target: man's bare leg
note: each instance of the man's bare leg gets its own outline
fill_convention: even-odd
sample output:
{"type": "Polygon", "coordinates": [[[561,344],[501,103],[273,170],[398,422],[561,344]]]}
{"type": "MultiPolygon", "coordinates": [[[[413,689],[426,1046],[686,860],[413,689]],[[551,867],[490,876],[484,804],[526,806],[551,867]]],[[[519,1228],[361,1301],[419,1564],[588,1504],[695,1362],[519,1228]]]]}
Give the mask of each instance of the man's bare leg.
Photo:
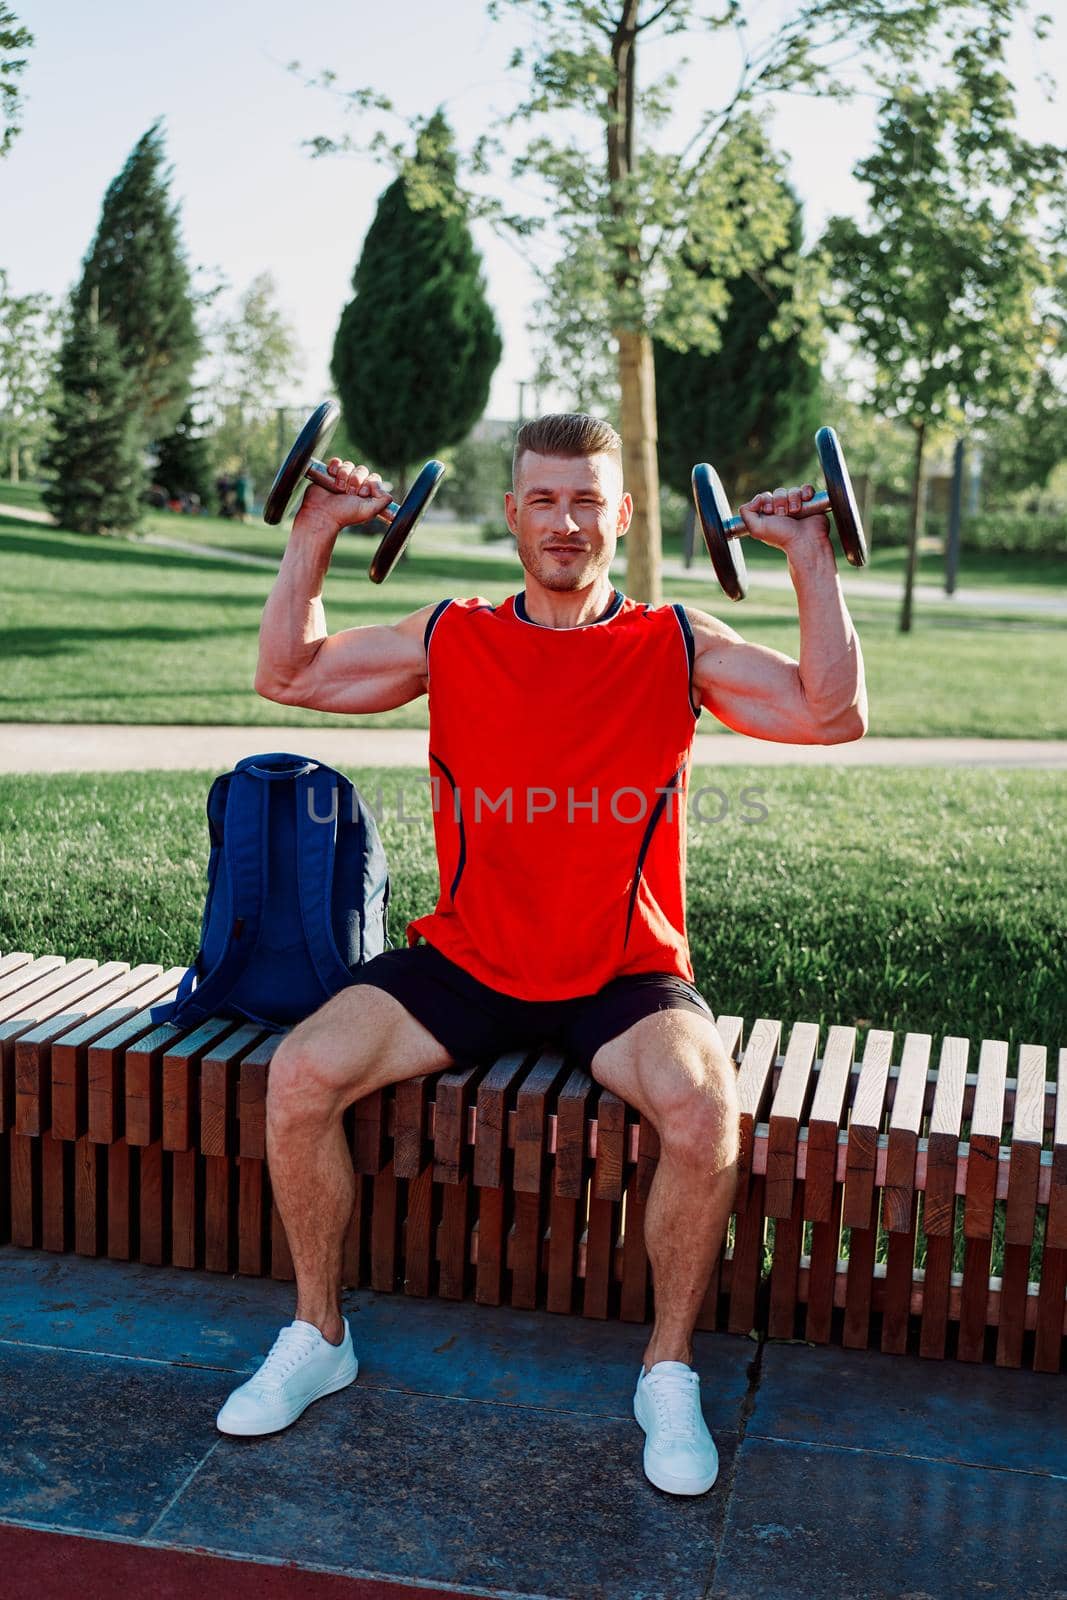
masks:
{"type": "Polygon", "coordinates": [[[645,1115],[659,1134],[660,1154],[645,1211],[645,1240],[653,1275],[655,1322],[643,1357],[646,1370],[666,1359],[692,1364],[692,1336],[710,1277],[720,1251],[735,1198],[739,1134],[736,1070],[725,1054],[715,1027],[692,1012],[666,1011],[645,1018],[599,1050],[592,1065],[595,1078],[645,1115]]]}
{"type": "Polygon", "coordinates": [[[338,1345],[342,1340],[341,1285],[344,1240],[354,1204],[356,1182],[341,1116],[350,1103],[388,1084],[448,1067],[452,1057],[390,994],[366,984],[345,989],[292,1029],[275,1052],[268,1075],[266,1145],[272,1191],[286,1231],[297,1283],[296,1318],[316,1325],[325,1338],[338,1345]]]}

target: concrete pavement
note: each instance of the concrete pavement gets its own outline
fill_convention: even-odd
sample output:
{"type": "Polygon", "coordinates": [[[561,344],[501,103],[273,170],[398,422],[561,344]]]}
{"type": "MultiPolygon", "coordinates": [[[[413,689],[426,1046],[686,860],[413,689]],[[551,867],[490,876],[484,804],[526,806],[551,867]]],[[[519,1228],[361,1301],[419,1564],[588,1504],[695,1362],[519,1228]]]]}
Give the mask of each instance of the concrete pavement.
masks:
{"type": "MultiPolygon", "coordinates": [[[[311,756],[343,771],[372,767],[427,768],[427,731],[351,726],[53,724],[0,722],[0,773],[150,770],[227,770],[245,755],[275,750],[311,756]]],[[[776,766],[793,764],[840,767],[986,767],[1046,769],[1067,769],[1067,741],[1036,740],[871,738],[832,746],[786,744],[728,734],[698,734],[693,745],[695,766],[776,766]]]]}

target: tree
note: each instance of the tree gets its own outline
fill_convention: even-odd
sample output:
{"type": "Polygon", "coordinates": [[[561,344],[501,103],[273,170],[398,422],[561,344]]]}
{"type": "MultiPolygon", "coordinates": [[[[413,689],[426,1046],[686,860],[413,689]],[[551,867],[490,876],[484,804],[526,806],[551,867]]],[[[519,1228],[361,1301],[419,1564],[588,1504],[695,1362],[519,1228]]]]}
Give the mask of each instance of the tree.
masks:
{"type": "Polygon", "coordinates": [[[654,338],[653,345],[659,424],[659,468],[664,481],[691,503],[690,479],[693,463],[707,458],[716,467],[732,500],[738,503],[761,487],[770,487],[809,465],[814,433],[822,421],[823,396],[818,356],[818,321],[796,304],[797,272],[802,243],[802,215],[794,192],[781,173],[781,164],[758,127],[745,130],[755,160],[776,170],[781,204],[787,216],[788,240],[770,258],[722,285],[728,297],[716,350],[707,354],[695,349],[679,351],[654,338]],[[785,317],[793,327],[785,338],[778,337],[777,328],[785,317]]]}
{"type": "Polygon", "coordinates": [[[163,437],[175,427],[188,401],[191,373],[201,351],[190,276],[180,239],[178,205],[172,204],[167,191],[171,173],[163,170],[164,155],[162,127],[157,121],[137,143],[122,170],[106,193],[95,239],[85,259],[73,303],[76,316],[87,316],[94,289],[98,292],[99,317],[114,328],[121,360],[134,380],[133,397],[139,433],[144,444],[163,437]]]}
{"type": "Polygon", "coordinates": [[[6,461],[12,481],[18,482],[24,460],[36,458],[47,431],[47,409],[55,359],[59,317],[56,305],[46,293],[18,296],[9,292],[7,274],[0,268],[0,471],[6,461]]]}
{"type": "Polygon", "coordinates": [[[291,323],[277,302],[277,287],[270,272],[258,273],[241,295],[230,313],[218,316],[211,331],[213,377],[212,381],[213,449],[218,466],[228,471],[246,470],[256,484],[269,484],[280,461],[279,445],[287,449],[291,439],[279,440],[276,418],[279,394],[285,384],[290,386],[303,369],[303,358],[291,323]]]}
{"type": "Polygon", "coordinates": [[[135,380],[123,363],[116,330],[98,315],[95,298],[85,314],[72,313],[63,341],[58,364],[59,392],[53,415],[54,435],[47,460],[50,479],[42,498],[62,528],[87,533],[134,529],[140,517],[144,470],[134,399],[135,380]]]}
{"type": "Polygon", "coordinates": [[[1018,407],[983,429],[983,479],[987,493],[995,499],[1023,491],[1044,489],[1054,469],[1067,458],[1067,399],[1064,385],[1047,365],[1042,365],[1035,375],[1032,386],[1018,407]]]}
{"type": "MultiPolygon", "coordinates": [[[[547,198],[534,215],[509,215],[501,200],[474,192],[504,151],[496,134],[479,139],[467,157],[472,214],[528,236],[549,226],[555,235],[557,262],[544,273],[547,291],[537,310],[547,340],[563,368],[576,349],[611,350],[615,359],[626,481],[635,498],[635,513],[626,542],[628,592],[650,602],[660,597],[660,534],[652,332],[676,348],[714,349],[725,300],[722,286],[786,243],[773,182],[757,169],[732,174],[749,199],[744,237],[730,223],[727,192],[709,174],[738,116],[758,99],[789,92],[840,96],[848,92],[847,62],[859,61],[864,87],[888,79],[927,48],[934,30],[969,27],[976,12],[1014,13],[1022,0],[795,0],[775,9],[770,33],[763,33],[762,0],[726,0],[711,17],[697,10],[697,0],[488,0],[491,17],[518,11],[532,23],[533,44],[514,53],[512,65],[528,73],[529,91],[501,122],[522,129],[522,150],[510,166],[513,179],[541,179],[547,198]],[[703,78],[712,102],[687,140],[665,149],[686,44],[712,43],[703,78]],[[638,55],[657,33],[680,44],[669,71],[643,90],[638,83],[638,55]],[[732,36],[738,68],[723,71],[724,43],[732,36]],[[575,123],[592,132],[568,136],[575,123]]],[[[310,142],[315,154],[361,148],[402,166],[404,149],[379,132],[366,143],[320,137],[310,142]]],[[[362,115],[393,111],[391,100],[369,87],[346,95],[348,109],[362,115]]],[[[330,88],[337,77],[330,71],[318,80],[330,88]]]]}
{"type": "Polygon", "coordinates": [[[839,288],[840,304],[872,366],[870,400],[888,415],[906,417],[914,433],[908,559],[899,629],[909,632],[924,498],[924,447],[930,422],[947,421],[961,428],[1011,411],[1031,387],[1036,368],[1061,331],[1053,309],[1065,276],[1061,249],[1067,153],[1055,146],[1030,143],[1016,129],[1012,85],[1003,71],[1006,24],[998,20],[975,30],[953,51],[951,79],[930,88],[905,84],[882,104],[877,148],[854,171],[870,190],[868,226],[847,218],[831,218],[825,237],[839,288]]]}
{"type": "Polygon", "coordinates": [[[15,14],[7,4],[0,0],[0,157],[7,154],[21,126],[21,99],[17,80],[25,68],[26,59],[22,52],[34,44],[34,36],[24,27],[19,25],[15,14]]]}
{"type": "Polygon", "coordinates": [[[502,348],[495,317],[486,297],[484,275],[455,182],[456,161],[449,124],[439,111],[420,129],[413,165],[383,192],[352,278],[355,294],[342,313],[335,340],[331,368],[350,436],[402,487],[409,467],[417,460],[463,440],[482,415],[502,348]]]}
{"type": "Polygon", "coordinates": [[[191,404],[186,407],[175,430],[158,442],[158,457],[153,479],[168,491],[169,497],[195,494],[205,508],[214,501],[214,469],[211,439],[200,429],[191,404]]]}

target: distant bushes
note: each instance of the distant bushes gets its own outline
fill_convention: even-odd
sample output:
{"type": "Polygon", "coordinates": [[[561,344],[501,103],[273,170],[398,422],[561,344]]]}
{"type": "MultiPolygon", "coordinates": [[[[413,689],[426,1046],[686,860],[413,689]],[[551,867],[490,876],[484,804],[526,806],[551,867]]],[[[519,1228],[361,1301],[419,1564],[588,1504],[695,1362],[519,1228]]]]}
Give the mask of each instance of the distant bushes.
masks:
{"type": "MultiPolygon", "coordinates": [[[[1015,553],[1024,552],[1067,557],[1067,517],[1009,509],[986,510],[964,517],[961,530],[962,549],[994,553],[1015,553]]],[[[909,512],[908,505],[876,504],[868,534],[873,546],[881,548],[906,544],[909,512]]],[[[928,536],[944,538],[947,528],[944,513],[927,513],[924,532],[928,536]]]]}

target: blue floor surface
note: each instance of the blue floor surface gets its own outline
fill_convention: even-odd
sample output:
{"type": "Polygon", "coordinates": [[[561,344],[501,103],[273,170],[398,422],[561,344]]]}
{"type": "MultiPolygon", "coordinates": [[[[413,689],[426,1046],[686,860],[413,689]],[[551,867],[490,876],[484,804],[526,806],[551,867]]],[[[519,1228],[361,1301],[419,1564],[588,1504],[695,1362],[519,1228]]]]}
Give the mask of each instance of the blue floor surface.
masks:
{"type": "Polygon", "coordinates": [[[1067,1377],[703,1334],[695,1340],[704,1411],[720,1453],[720,1478],[708,1495],[681,1499],[658,1491],[645,1480],[631,1399],[648,1330],[637,1326],[352,1291],[344,1297],[361,1369],[356,1384],[311,1406],[287,1431],[255,1440],[220,1435],[213,1419],[225,1396],[256,1368],[295,1308],[293,1285],[34,1252],[0,1247],[0,1522],[329,1571],[494,1595],[576,1600],[991,1600],[1067,1600],[1067,1377]]]}

